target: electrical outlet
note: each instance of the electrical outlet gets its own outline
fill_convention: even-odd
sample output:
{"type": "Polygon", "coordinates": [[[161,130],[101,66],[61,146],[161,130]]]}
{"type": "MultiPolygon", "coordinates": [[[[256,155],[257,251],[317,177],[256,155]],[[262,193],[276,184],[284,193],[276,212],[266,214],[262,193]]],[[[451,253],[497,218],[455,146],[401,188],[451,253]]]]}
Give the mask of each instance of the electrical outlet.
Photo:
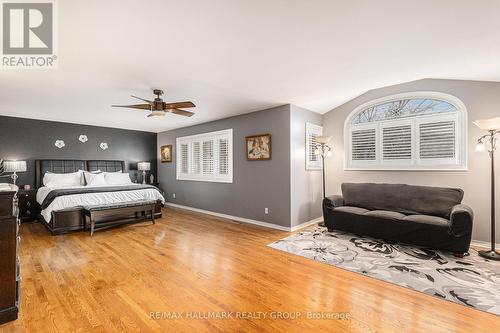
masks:
{"type": "Polygon", "coordinates": [[[176,197],[176,194],[174,193],[173,192],[172,196],[175,200],[176,197]]]}
{"type": "Polygon", "coordinates": [[[269,209],[267,208],[265,208],[265,214],[269,214],[269,209]]]}

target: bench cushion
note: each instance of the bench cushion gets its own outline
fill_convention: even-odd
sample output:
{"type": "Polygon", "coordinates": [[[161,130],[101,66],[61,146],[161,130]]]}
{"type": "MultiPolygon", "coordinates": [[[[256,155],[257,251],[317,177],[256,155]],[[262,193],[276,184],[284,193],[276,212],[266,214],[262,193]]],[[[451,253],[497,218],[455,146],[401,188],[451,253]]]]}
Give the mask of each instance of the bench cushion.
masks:
{"type": "Polygon", "coordinates": [[[105,210],[121,208],[134,207],[139,207],[147,205],[155,204],[158,202],[155,200],[140,200],[142,201],[123,202],[106,204],[98,205],[93,205],[83,206],[84,210],[87,211],[101,211],[105,210]]]}

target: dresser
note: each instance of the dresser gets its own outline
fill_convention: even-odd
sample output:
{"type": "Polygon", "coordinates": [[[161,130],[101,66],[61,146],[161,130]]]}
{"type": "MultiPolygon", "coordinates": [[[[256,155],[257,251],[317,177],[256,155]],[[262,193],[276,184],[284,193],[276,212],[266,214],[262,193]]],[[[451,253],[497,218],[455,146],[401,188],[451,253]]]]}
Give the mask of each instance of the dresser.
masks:
{"type": "Polygon", "coordinates": [[[0,191],[0,324],[17,319],[19,306],[20,292],[19,294],[20,272],[18,253],[18,248],[20,239],[19,234],[19,227],[17,199],[16,195],[17,187],[12,186],[9,188],[1,188],[0,191]]]}

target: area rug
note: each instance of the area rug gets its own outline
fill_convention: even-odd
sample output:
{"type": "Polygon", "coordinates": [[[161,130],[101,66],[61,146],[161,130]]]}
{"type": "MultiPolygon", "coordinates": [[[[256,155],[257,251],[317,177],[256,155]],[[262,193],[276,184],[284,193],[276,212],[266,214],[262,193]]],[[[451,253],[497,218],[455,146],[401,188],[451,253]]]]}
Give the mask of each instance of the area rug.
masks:
{"type": "Polygon", "coordinates": [[[268,245],[273,248],[335,266],[374,278],[392,283],[424,293],[491,313],[500,315],[500,262],[490,261],[478,256],[477,251],[471,248],[469,256],[460,259],[447,252],[435,251],[408,245],[398,244],[337,231],[329,233],[325,227],[313,227],[268,245]]]}

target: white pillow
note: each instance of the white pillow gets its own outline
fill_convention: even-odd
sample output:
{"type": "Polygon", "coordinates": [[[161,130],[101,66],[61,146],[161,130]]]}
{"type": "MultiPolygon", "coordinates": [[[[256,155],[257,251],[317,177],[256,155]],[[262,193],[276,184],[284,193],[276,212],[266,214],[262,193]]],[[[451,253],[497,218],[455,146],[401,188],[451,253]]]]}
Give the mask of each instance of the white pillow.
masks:
{"type": "Polygon", "coordinates": [[[97,174],[102,172],[99,170],[93,171],[81,170],[82,172],[82,184],[83,186],[87,185],[86,176],[87,172],[89,174],[97,174]]]}
{"type": "Polygon", "coordinates": [[[106,183],[105,178],[103,173],[94,173],[86,172],[85,174],[85,178],[87,186],[93,186],[106,185],[106,183]]]}
{"type": "Polygon", "coordinates": [[[62,187],[81,186],[82,176],[82,171],[76,171],[78,172],[61,174],[46,172],[43,178],[43,184],[48,187],[62,187]]]}
{"type": "MultiPolygon", "coordinates": [[[[81,185],[84,186],[86,185],[85,174],[85,173],[89,173],[90,172],[85,170],[77,170],[82,173],[81,185]]],[[[91,171],[90,173],[100,173],[101,171],[99,170],[95,170],[97,171],[91,171]]]]}
{"type": "Polygon", "coordinates": [[[122,170],[118,170],[118,171],[109,172],[105,171],[102,173],[109,174],[118,173],[122,173],[122,170]]]}
{"type": "Polygon", "coordinates": [[[104,173],[104,176],[106,184],[111,185],[121,185],[130,184],[132,183],[130,177],[128,173],[104,173]]]}

